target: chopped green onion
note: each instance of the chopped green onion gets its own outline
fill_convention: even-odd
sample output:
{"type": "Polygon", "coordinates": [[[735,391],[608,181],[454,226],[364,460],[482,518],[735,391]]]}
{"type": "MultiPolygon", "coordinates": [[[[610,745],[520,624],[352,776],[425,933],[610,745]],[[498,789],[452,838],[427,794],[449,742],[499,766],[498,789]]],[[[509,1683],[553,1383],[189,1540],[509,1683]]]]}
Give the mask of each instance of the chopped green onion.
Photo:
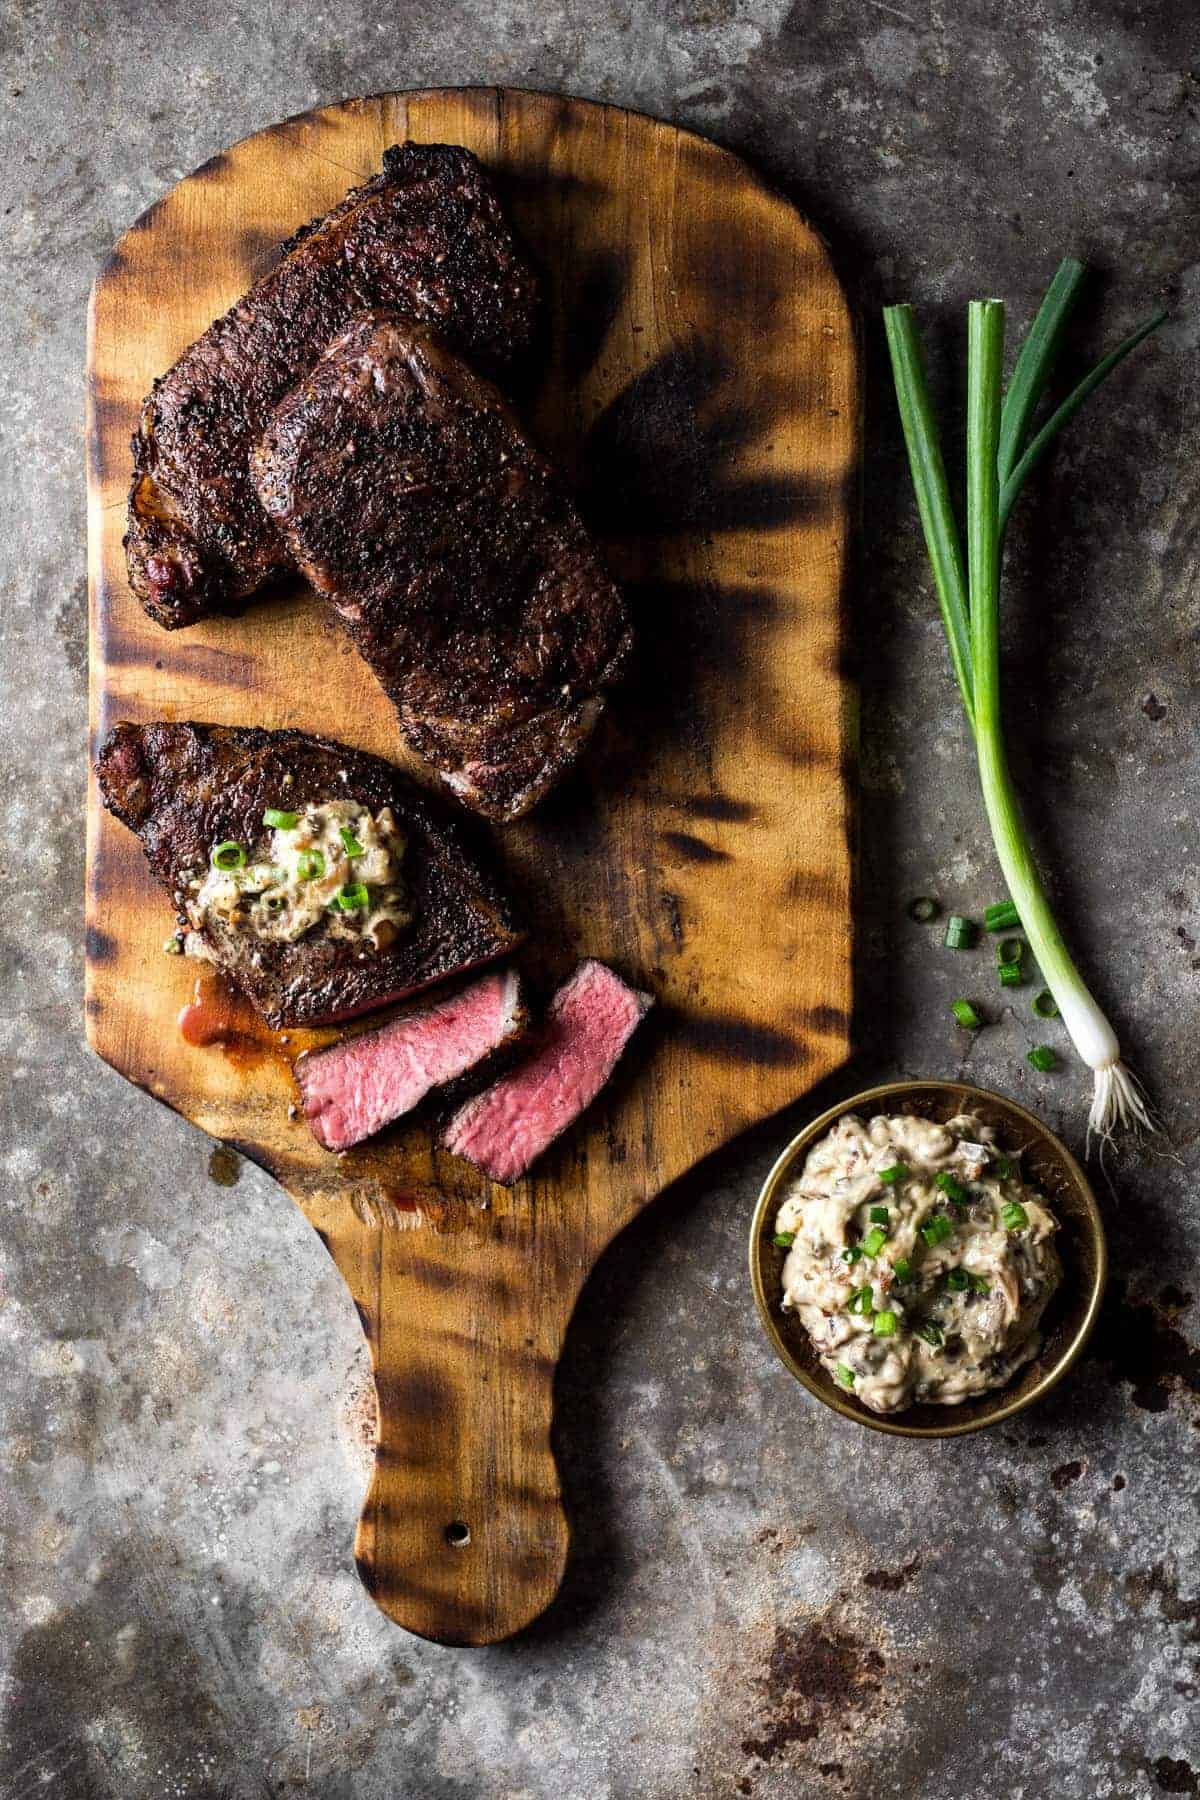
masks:
{"type": "Polygon", "coordinates": [[[927,1245],[932,1248],[950,1236],[953,1230],[952,1222],[945,1214],[937,1213],[932,1215],[920,1229],[920,1234],[927,1245]]]}
{"type": "Polygon", "coordinates": [[[997,962],[1001,964],[1021,962],[1026,948],[1024,940],[1016,937],[1009,937],[998,940],[997,948],[997,962]]]}
{"type": "Polygon", "coordinates": [[[1051,1046],[1039,1045],[1031,1049],[1027,1054],[1027,1060],[1038,1072],[1048,1072],[1057,1066],[1058,1059],[1056,1051],[1051,1046]]]}
{"type": "Polygon", "coordinates": [[[287,900],[285,895],[269,894],[265,898],[264,903],[268,911],[275,913],[281,912],[286,908],[287,900]]]}
{"type": "Polygon", "coordinates": [[[1001,1155],[996,1157],[992,1166],[993,1172],[998,1179],[1003,1180],[1009,1179],[1013,1172],[1013,1163],[1007,1156],[1001,1155]]]}
{"type": "Polygon", "coordinates": [[[175,933],[164,942],[163,949],[165,954],[176,956],[184,954],[184,948],[183,939],[175,933]]]}
{"type": "Polygon", "coordinates": [[[856,1378],[854,1372],[844,1363],[837,1363],[836,1368],[837,1376],[842,1385],[848,1388],[853,1387],[856,1378]]]}
{"type": "Polygon", "coordinates": [[[295,828],[299,821],[300,813],[272,808],[267,808],[263,814],[263,823],[267,828],[289,831],[295,828]]]}
{"type": "Polygon", "coordinates": [[[1016,907],[1011,899],[991,905],[985,909],[984,918],[985,927],[989,933],[994,933],[1021,928],[1021,921],[1016,907]]]}
{"type": "Polygon", "coordinates": [[[1033,424],[1082,276],[1082,266],[1068,259],[1055,277],[1020,356],[1002,406],[1004,307],[1000,301],[972,301],[968,309],[966,557],[954,514],[936,418],[930,399],[918,334],[910,305],[884,308],[886,333],[911,472],[953,667],[975,743],[985,807],[1011,902],[1077,1049],[1094,1076],[1088,1128],[1108,1140],[1116,1127],[1153,1128],[1147,1106],[1123,1062],[1115,1033],[1082,981],[1054,919],[1023,824],[1008,764],[1000,707],[999,589],[1003,534],[1010,511],[1027,478],[1060,430],[1127,353],[1163,320],[1161,312],[1140,327],[1089,372],[1039,430],[1033,424]]]}
{"type": "Polygon", "coordinates": [[[1023,985],[1025,978],[1023,965],[1019,962],[1003,962],[998,965],[997,974],[1002,986],[1012,986],[1023,985]]]}
{"type": "Polygon", "coordinates": [[[973,921],[965,917],[951,914],[947,921],[944,939],[945,947],[956,950],[964,950],[973,948],[978,938],[978,927],[973,921]]]}
{"type": "Polygon", "coordinates": [[[971,1290],[976,1293],[985,1296],[991,1293],[990,1285],[984,1277],[973,1272],[968,1272],[968,1278],[971,1290]]]}
{"type": "Polygon", "coordinates": [[[912,1276],[912,1262],[906,1258],[898,1258],[894,1264],[894,1270],[897,1280],[905,1284],[912,1276]]]}
{"type": "Polygon", "coordinates": [[[945,1194],[951,1203],[957,1206],[964,1206],[968,1203],[969,1197],[968,1191],[957,1179],[954,1175],[947,1171],[940,1171],[935,1178],[935,1186],[945,1194]]]}
{"type": "Polygon", "coordinates": [[[897,1329],[897,1316],[894,1311],[884,1310],[876,1313],[874,1317],[873,1328],[876,1335],[883,1336],[889,1336],[895,1334],[897,1329]]]}
{"type": "Polygon", "coordinates": [[[344,885],[337,897],[338,906],[344,911],[361,910],[369,905],[370,898],[367,886],[362,883],[344,885]]]}
{"type": "Polygon", "coordinates": [[[910,1171],[906,1164],[900,1162],[878,1171],[878,1179],[887,1184],[893,1184],[907,1177],[910,1171]]]}
{"type": "Polygon", "coordinates": [[[211,860],[213,865],[220,870],[228,872],[244,866],[247,860],[246,850],[238,841],[228,840],[217,844],[211,851],[211,860]]]}
{"type": "Polygon", "coordinates": [[[1027,1211],[1019,1202],[1011,1201],[1004,1204],[1001,1211],[1001,1218],[1006,1230],[1015,1231],[1025,1228],[1029,1223],[1027,1211]]]}
{"type": "Polygon", "coordinates": [[[884,1206],[872,1206],[869,1210],[869,1219],[872,1224],[888,1225],[890,1221],[890,1210],[884,1206]]]}
{"type": "Polygon", "coordinates": [[[313,880],[324,876],[326,868],[324,854],[318,849],[302,851],[297,860],[296,870],[298,878],[303,881],[313,880]]]}
{"type": "Polygon", "coordinates": [[[1059,1008],[1053,996],[1048,989],[1043,989],[1032,998],[1031,1009],[1036,1016],[1043,1019],[1053,1018],[1059,1016],[1059,1008]]]}
{"type": "Polygon", "coordinates": [[[772,1237],[772,1242],[776,1247],[789,1250],[793,1243],[796,1234],[793,1232],[778,1232],[772,1237]]]}
{"type": "Polygon", "coordinates": [[[967,1291],[970,1284],[969,1277],[966,1271],[962,1269],[954,1269],[946,1273],[945,1284],[948,1289],[955,1292],[967,1291]]]}
{"type": "Polygon", "coordinates": [[[848,1309],[852,1314],[870,1316],[873,1311],[873,1291],[872,1286],[868,1284],[854,1291],[851,1296],[848,1303],[848,1309]]]}
{"type": "Polygon", "coordinates": [[[863,1257],[864,1252],[858,1244],[848,1246],[840,1252],[840,1258],[845,1262],[852,1265],[863,1257]]]}
{"type": "Polygon", "coordinates": [[[918,896],[910,901],[906,910],[910,919],[919,923],[930,923],[937,919],[941,911],[940,903],[933,896],[918,896]]]}
{"type": "Polygon", "coordinates": [[[916,1328],[916,1335],[935,1348],[943,1345],[945,1340],[943,1328],[931,1319],[916,1328]]]}
{"type": "Polygon", "coordinates": [[[951,1010],[959,1025],[969,1030],[975,1030],[980,1028],[982,1024],[981,1016],[973,1004],[965,998],[960,998],[953,1001],[951,1005],[951,1010]]]}
{"type": "Polygon", "coordinates": [[[877,1226],[871,1229],[862,1240],[862,1252],[867,1257],[876,1257],[887,1240],[887,1231],[877,1226]]]}
{"type": "Polygon", "coordinates": [[[347,857],[362,857],[365,853],[363,847],[359,842],[353,831],[346,827],[339,827],[339,834],[347,857]]]}

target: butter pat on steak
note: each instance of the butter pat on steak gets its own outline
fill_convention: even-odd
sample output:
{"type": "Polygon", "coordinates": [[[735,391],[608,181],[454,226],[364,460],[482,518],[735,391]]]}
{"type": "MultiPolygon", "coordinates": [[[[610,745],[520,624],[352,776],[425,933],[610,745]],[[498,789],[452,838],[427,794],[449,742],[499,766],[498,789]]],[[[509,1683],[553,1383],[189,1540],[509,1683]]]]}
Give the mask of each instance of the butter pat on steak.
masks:
{"type": "Polygon", "coordinates": [[[591,1104],[609,1078],[628,1041],[653,1003],[652,997],[631,988],[606,965],[590,959],[581,964],[551,1001],[544,1035],[535,1053],[481,1094],[466,1102],[452,1118],[444,1134],[445,1147],[472,1162],[494,1181],[510,1186],[521,1178],[550,1145],[591,1104]]]}
{"type": "Polygon", "coordinates": [[[329,1150],[342,1151],[360,1143],[416,1108],[429,1094],[472,1073],[479,1076],[499,1059],[510,1056],[529,1028],[518,975],[512,970],[490,972],[456,993],[396,1017],[383,1026],[299,1058],[295,1068],[305,1115],[317,1140],[329,1150]]]}
{"type": "Polygon", "coordinates": [[[508,954],[522,940],[502,891],[453,823],[384,760],[299,732],[161,722],[117,725],[99,749],[96,774],[106,807],[139,836],[153,872],[174,900],[178,922],[190,944],[229,976],[272,1027],[324,1024],[361,1014],[508,954]],[[296,884],[327,884],[326,905],[296,915],[291,935],[281,934],[278,919],[287,919],[288,871],[271,866],[283,839],[298,830],[313,842],[312,821],[320,821],[323,847],[292,852],[296,884]],[[370,848],[367,822],[385,838],[389,853],[370,848]],[[267,910],[274,891],[281,899],[280,914],[267,910]],[[394,896],[391,906],[374,907],[376,896],[394,896]],[[377,857],[383,886],[372,890],[377,857]],[[351,820],[363,819],[361,842],[351,820]]]}

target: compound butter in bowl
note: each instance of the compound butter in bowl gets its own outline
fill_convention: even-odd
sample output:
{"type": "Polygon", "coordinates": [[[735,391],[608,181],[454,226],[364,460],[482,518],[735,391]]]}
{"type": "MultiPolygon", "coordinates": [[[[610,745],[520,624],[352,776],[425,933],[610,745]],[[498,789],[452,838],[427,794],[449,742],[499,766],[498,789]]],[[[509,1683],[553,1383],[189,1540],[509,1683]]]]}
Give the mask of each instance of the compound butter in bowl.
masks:
{"type": "Polygon", "coordinates": [[[751,1232],[751,1275],[763,1325],[784,1363],[818,1398],[873,1429],[917,1436],[956,1436],[1011,1416],[1054,1386],[1078,1355],[1099,1311],[1106,1265],[1103,1231],[1094,1197],[1083,1173],[1057,1138],[1017,1104],[960,1083],[898,1083],[853,1097],[815,1120],[784,1152],[763,1187],[751,1232]]]}

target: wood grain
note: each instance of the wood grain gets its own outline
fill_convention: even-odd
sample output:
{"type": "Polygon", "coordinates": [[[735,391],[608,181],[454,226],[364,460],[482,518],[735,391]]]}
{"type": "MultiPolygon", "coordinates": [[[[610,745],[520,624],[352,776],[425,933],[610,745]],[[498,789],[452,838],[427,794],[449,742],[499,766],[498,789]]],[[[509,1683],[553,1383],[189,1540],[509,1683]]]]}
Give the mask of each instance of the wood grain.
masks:
{"type": "Polygon", "coordinates": [[[87,1026],[94,1049],[129,1079],[272,1171],[320,1233],[353,1292],[372,1349],[380,1402],[379,1446],[356,1545],[358,1568],[380,1607],[409,1629],[444,1642],[481,1645],[514,1633],[548,1605],[561,1580],[569,1540],[550,1441],[552,1375],[578,1291],[601,1250],[647,1201],[699,1159],[827,1074],[847,1055],[851,941],[842,601],[859,407],[852,321],[822,243],[792,207],[732,155],[675,128],[615,108],[527,93],[481,89],[380,95],[297,117],[239,143],[179,184],[123,237],[94,286],[88,335],[92,743],[116,719],[182,718],[316,729],[404,762],[391,711],[372,679],[303,588],[175,635],[149,624],[127,588],[121,547],[132,427],[150,381],[269,264],[276,243],[377,168],[385,145],[405,139],[466,143],[500,175],[520,228],[545,270],[554,318],[549,372],[530,408],[536,432],[572,477],[631,602],[639,637],[637,668],[581,771],[531,819],[503,832],[502,857],[534,923],[531,974],[549,985],[583,953],[604,957],[661,1002],[600,1103],[523,1185],[507,1193],[437,1150],[427,1128],[410,1128],[335,1160],[292,1118],[290,1056],[312,1038],[278,1044],[251,1022],[225,1050],[189,1048],[175,1028],[193,971],[159,952],[170,918],[134,840],[89,799],[87,1026]]]}

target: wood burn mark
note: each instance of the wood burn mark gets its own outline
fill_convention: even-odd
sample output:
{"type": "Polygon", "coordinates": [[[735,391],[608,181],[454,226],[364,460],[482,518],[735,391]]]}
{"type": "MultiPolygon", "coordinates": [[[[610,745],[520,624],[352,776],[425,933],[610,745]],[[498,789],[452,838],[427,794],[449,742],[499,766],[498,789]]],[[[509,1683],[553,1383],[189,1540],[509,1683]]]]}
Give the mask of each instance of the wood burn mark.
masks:
{"type": "Polygon", "coordinates": [[[661,834],[662,842],[687,862],[708,864],[730,860],[728,852],[722,851],[691,834],[674,831],[668,831],[661,834]]]}
{"type": "Polygon", "coordinates": [[[795,1039],[779,1029],[731,1014],[718,1012],[692,1016],[682,1020],[681,1032],[695,1049],[731,1063],[776,1066],[799,1065],[808,1060],[807,1052],[795,1039]]]}

